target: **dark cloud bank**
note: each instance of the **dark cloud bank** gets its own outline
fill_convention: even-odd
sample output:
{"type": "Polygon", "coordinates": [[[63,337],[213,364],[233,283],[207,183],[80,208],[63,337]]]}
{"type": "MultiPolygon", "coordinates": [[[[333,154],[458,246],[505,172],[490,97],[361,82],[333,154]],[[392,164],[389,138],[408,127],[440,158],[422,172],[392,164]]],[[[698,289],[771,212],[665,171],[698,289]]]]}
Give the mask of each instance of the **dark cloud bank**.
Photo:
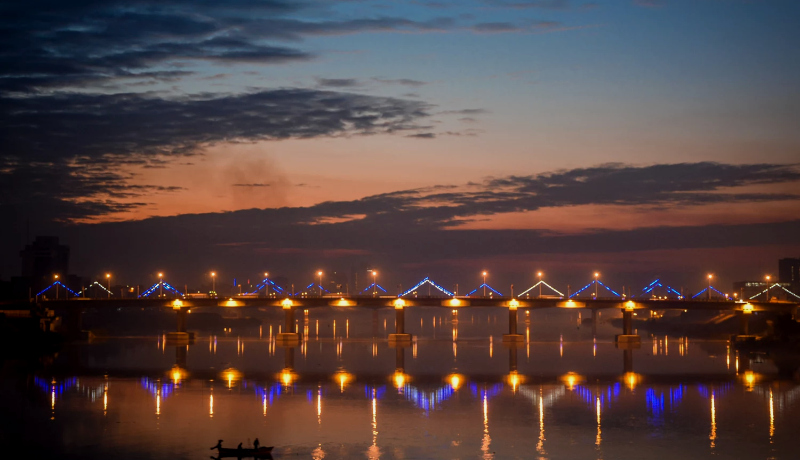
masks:
{"type": "Polygon", "coordinates": [[[592,204],[653,207],[671,209],[689,205],[731,203],[751,206],[758,202],[797,201],[800,195],[788,193],[741,193],[736,189],[762,184],[796,184],[800,179],[800,170],[796,165],[696,163],[646,166],[607,165],[528,176],[496,178],[464,186],[444,186],[393,192],[345,202],[327,202],[309,207],[246,210],[231,212],[173,216],[126,222],[54,227],[73,247],[77,266],[89,271],[112,267],[134,277],[159,269],[170,270],[177,277],[201,277],[209,265],[231,273],[257,273],[268,266],[296,276],[321,265],[328,269],[375,264],[386,268],[387,273],[401,273],[405,268],[461,260],[469,263],[445,269],[445,277],[474,269],[469,261],[508,257],[529,257],[532,261],[547,254],[571,254],[620,253],[655,250],[729,248],[764,245],[797,246],[800,221],[789,215],[786,222],[761,224],[661,227],[652,222],[642,222],[642,228],[622,231],[601,230],[575,235],[559,235],[547,230],[457,230],[463,220],[480,219],[498,213],[592,204]],[[325,223],[345,217],[351,220],[335,223],[325,223]]]}

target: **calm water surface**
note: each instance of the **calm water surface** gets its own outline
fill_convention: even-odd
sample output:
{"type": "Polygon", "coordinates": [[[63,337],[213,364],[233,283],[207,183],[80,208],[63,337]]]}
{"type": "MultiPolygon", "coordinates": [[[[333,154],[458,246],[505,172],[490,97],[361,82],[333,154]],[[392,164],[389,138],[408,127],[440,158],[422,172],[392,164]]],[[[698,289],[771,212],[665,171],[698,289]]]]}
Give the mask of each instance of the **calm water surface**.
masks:
{"type": "Polygon", "coordinates": [[[206,459],[219,438],[230,448],[258,437],[262,445],[275,445],[274,458],[469,459],[539,458],[543,459],[710,458],[794,459],[800,446],[800,386],[797,381],[778,379],[776,367],[768,360],[736,355],[725,342],[642,334],[642,348],[630,351],[618,350],[613,343],[614,326],[603,317],[594,334],[584,311],[520,313],[519,330],[526,342],[514,349],[502,344],[508,313],[489,309],[464,309],[455,314],[443,308],[419,308],[407,311],[406,329],[418,338],[407,348],[392,348],[384,338],[393,330],[394,311],[313,310],[297,319],[307,338],[296,349],[279,347],[273,339],[283,324],[281,315],[263,311],[261,327],[200,336],[192,346],[173,346],[161,337],[123,337],[66,345],[57,355],[32,362],[6,361],[2,373],[0,442],[35,448],[35,453],[20,458],[169,458],[206,459]]]}

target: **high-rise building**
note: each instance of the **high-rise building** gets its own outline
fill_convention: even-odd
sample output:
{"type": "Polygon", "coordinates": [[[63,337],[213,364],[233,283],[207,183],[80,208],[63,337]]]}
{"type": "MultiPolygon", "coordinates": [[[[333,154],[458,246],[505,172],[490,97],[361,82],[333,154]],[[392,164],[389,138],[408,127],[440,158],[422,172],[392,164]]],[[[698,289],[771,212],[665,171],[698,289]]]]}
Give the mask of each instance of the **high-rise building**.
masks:
{"type": "Polygon", "coordinates": [[[59,244],[59,238],[54,236],[37,236],[33,243],[28,245],[19,253],[22,259],[21,274],[24,277],[29,277],[35,280],[49,279],[56,275],[64,276],[68,274],[70,250],[68,246],[59,244]]]}
{"type": "Polygon", "coordinates": [[[779,283],[789,283],[791,284],[800,283],[800,258],[785,258],[779,260],[779,283]]]}

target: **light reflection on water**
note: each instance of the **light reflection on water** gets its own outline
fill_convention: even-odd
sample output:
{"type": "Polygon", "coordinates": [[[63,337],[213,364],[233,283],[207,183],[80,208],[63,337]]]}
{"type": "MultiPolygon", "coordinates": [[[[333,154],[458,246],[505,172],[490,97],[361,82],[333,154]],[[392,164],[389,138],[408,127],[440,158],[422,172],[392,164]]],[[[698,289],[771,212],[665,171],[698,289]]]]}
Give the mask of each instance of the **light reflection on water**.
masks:
{"type": "Polygon", "coordinates": [[[696,341],[680,337],[644,337],[640,350],[617,350],[610,338],[615,330],[606,324],[595,339],[590,327],[575,328],[574,317],[544,319],[534,314],[519,323],[526,339],[518,348],[502,344],[503,324],[492,326],[507,316],[460,311],[455,322],[449,310],[423,311],[417,339],[408,347],[393,347],[383,338],[388,317],[364,318],[338,314],[304,315],[304,321],[323,331],[337,319],[340,335],[311,334],[296,348],[283,348],[274,341],[278,324],[263,323],[261,333],[200,336],[194,345],[173,346],[162,338],[112,339],[66,346],[51,364],[31,374],[23,371],[3,371],[0,408],[6,416],[0,422],[0,440],[42,447],[42,453],[67,458],[207,458],[208,448],[221,438],[229,448],[259,438],[262,445],[275,445],[275,457],[326,458],[546,458],[792,458],[800,425],[800,386],[794,381],[779,381],[773,363],[734,353],[726,342],[696,341]]]}

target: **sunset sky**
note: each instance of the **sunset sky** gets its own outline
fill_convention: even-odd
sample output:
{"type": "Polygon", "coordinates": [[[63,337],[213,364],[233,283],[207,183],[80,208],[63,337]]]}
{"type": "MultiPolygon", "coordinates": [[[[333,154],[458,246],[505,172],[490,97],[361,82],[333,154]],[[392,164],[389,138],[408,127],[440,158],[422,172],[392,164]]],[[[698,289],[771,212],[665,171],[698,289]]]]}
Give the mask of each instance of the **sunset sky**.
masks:
{"type": "Polygon", "coordinates": [[[0,278],[19,275],[19,252],[29,235],[55,234],[72,247],[72,271],[88,278],[109,270],[132,283],[147,283],[159,269],[172,273],[178,285],[193,284],[213,268],[228,277],[252,277],[266,269],[303,282],[318,269],[347,271],[379,266],[393,284],[413,282],[425,275],[479,283],[476,272],[491,269],[501,285],[529,283],[532,273],[542,268],[563,283],[588,279],[592,270],[603,270],[616,285],[641,283],[659,275],[702,287],[705,272],[719,273],[724,287],[738,279],[757,279],[776,271],[776,258],[800,256],[800,5],[797,1],[696,0],[262,1],[31,1],[0,5],[0,206],[2,230],[0,278]]]}

